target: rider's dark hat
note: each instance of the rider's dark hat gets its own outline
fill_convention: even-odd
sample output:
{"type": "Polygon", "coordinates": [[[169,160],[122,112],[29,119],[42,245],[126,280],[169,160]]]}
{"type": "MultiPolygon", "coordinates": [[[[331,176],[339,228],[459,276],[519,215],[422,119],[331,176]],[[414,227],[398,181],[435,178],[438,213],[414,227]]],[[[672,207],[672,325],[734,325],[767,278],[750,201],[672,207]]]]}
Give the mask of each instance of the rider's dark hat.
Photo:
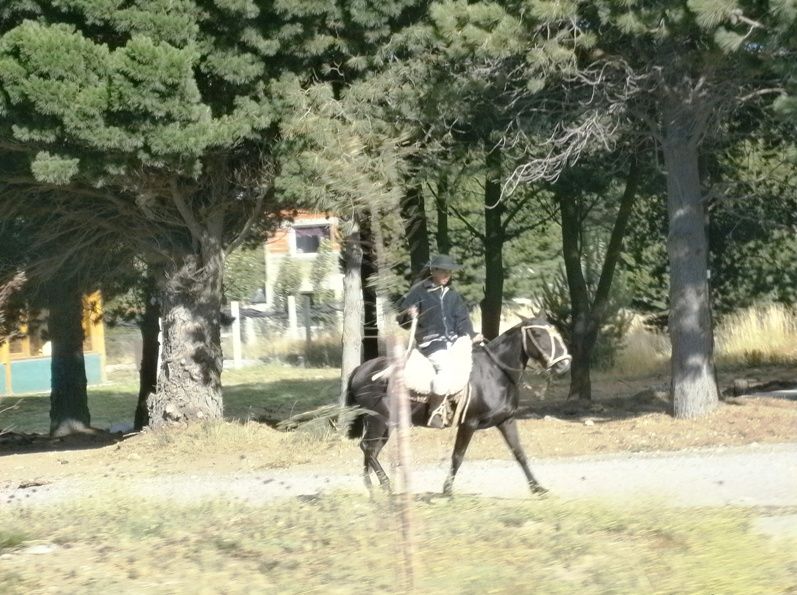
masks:
{"type": "Polygon", "coordinates": [[[445,254],[438,254],[431,259],[429,265],[430,269],[440,269],[452,271],[458,270],[462,268],[455,260],[453,257],[445,254]]]}

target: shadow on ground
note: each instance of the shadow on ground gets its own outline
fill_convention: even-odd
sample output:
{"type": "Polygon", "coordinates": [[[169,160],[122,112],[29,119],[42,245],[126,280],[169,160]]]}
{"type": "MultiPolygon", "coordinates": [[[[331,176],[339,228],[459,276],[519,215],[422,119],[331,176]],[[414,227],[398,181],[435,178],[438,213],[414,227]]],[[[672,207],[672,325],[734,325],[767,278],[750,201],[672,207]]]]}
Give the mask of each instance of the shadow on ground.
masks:
{"type": "Polygon", "coordinates": [[[46,434],[9,432],[0,435],[0,456],[28,453],[54,451],[52,452],[83,450],[105,447],[122,441],[123,437],[122,433],[113,433],[100,430],[89,433],[82,433],[56,438],[51,437],[46,434]]]}
{"type": "Polygon", "coordinates": [[[596,424],[628,419],[652,413],[672,415],[672,406],[666,393],[662,391],[647,390],[632,396],[590,401],[585,401],[574,399],[563,399],[547,401],[522,401],[517,414],[518,419],[536,419],[549,417],[564,420],[580,421],[587,417],[596,424]]]}

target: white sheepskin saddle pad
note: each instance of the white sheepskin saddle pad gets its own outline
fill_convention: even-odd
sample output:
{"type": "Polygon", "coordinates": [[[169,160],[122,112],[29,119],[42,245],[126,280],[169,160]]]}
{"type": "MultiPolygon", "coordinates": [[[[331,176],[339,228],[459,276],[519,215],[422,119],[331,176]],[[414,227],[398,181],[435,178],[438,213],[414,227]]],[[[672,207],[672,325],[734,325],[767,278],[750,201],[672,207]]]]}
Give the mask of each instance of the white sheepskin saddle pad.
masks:
{"type": "MultiPolygon", "coordinates": [[[[455,394],[465,388],[469,380],[472,367],[472,344],[469,337],[464,336],[457,339],[443,359],[442,372],[445,376],[445,381],[449,394],[455,394]]],[[[408,390],[420,395],[429,395],[432,391],[432,384],[437,374],[434,366],[431,361],[417,350],[413,348],[405,364],[405,384],[408,390]]]]}

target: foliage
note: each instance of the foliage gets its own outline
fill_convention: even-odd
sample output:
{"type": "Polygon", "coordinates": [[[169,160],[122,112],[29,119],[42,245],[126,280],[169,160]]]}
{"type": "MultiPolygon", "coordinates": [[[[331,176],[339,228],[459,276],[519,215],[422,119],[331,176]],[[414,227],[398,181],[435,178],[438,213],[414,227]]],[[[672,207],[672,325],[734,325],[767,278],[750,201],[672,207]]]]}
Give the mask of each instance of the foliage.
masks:
{"type": "MultiPolygon", "coordinates": [[[[631,297],[623,274],[618,271],[613,283],[607,308],[605,321],[601,328],[591,356],[591,362],[598,367],[609,368],[614,364],[617,353],[629,328],[632,317],[628,309],[631,297]]],[[[542,291],[542,306],[551,321],[560,331],[566,343],[569,343],[573,321],[567,278],[563,267],[560,267],[558,274],[547,282],[542,291]]],[[[594,301],[594,295],[596,291],[604,258],[605,246],[600,241],[586,247],[583,259],[583,271],[590,302],[594,301]]]]}
{"type": "Polygon", "coordinates": [[[262,248],[241,248],[229,255],[225,262],[225,295],[228,300],[250,301],[260,290],[262,294],[265,277],[264,255],[262,248]]]}
{"type": "Polygon", "coordinates": [[[25,281],[24,273],[17,272],[5,280],[0,281],[0,345],[10,338],[14,331],[14,324],[16,316],[9,316],[6,312],[10,312],[13,296],[21,288],[25,281]]]}
{"type": "MultiPolygon", "coordinates": [[[[0,206],[12,210],[12,216],[45,218],[49,226],[40,226],[70,259],[59,273],[85,272],[78,257],[91,252],[102,256],[120,251],[125,258],[142,257],[160,274],[157,280],[164,316],[162,351],[168,361],[172,350],[180,350],[179,367],[189,373],[161,375],[149,407],[167,405],[175,416],[218,415],[221,410],[219,315],[195,316],[190,338],[169,322],[175,309],[218,311],[222,298],[223,257],[254,232],[263,232],[274,223],[263,211],[276,209],[270,194],[274,167],[267,145],[273,143],[275,122],[280,118],[276,81],[291,65],[285,58],[297,49],[290,40],[276,41],[284,19],[269,19],[252,0],[201,5],[191,1],[141,0],[137,2],[48,2],[11,0],[0,15],[0,180],[5,191],[0,206]],[[170,382],[195,399],[192,406],[175,404],[170,382]],[[20,196],[40,199],[19,201],[20,196]]],[[[112,269],[128,269],[129,264],[111,260],[112,269]]],[[[162,415],[152,414],[152,423],[162,422],[162,415]]]]}
{"type": "Polygon", "coordinates": [[[623,265],[628,274],[629,291],[632,297],[629,307],[646,316],[647,324],[660,329],[666,328],[669,309],[669,267],[666,244],[667,232],[667,215],[666,198],[659,193],[647,193],[639,194],[629,221],[628,232],[624,244],[623,265]]]}
{"type": "Polygon", "coordinates": [[[313,297],[314,305],[329,304],[333,302],[334,298],[334,291],[325,287],[328,277],[337,271],[337,255],[332,249],[331,241],[327,239],[323,239],[320,243],[318,251],[314,258],[309,275],[311,286],[313,290],[313,297]]]}
{"type": "Polygon", "coordinates": [[[710,225],[713,302],[720,317],[758,302],[767,301],[791,305],[797,301],[797,275],[792,264],[797,257],[797,242],[794,231],[797,227],[797,160],[792,158],[797,152],[795,144],[787,138],[787,127],[762,126],[756,136],[734,143],[722,154],[715,167],[724,183],[717,184],[710,225]]]}
{"type": "Polygon", "coordinates": [[[281,310],[286,310],[288,297],[297,295],[301,287],[305,277],[305,262],[298,259],[291,255],[286,255],[281,261],[274,284],[274,298],[275,306],[281,310]]]}
{"type": "MultiPolygon", "coordinates": [[[[797,170],[790,156],[795,148],[785,140],[784,129],[756,123],[754,131],[734,129],[729,131],[729,137],[706,162],[712,183],[706,191],[710,198],[709,249],[713,308],[718,318],[756,303],[769,301],[789,304],[795,301],[794,289],[797,285],[790,264],[797,256],[793,230],[797,208],[797,170]],[[753,134],[757,137],[738,139],[753,134]]],[[[650,187],[639,195],[631,219],[623,257],[634,310],[647,315],[649,324],[658,328],[666,328],[668,312],[668,266],[666,248],[667,220],[665,199],[650,187]]]]}
{"type": "Polygon", "coordinates": [[[797,67],[795,59],[797,52],[797,4],[792,0],[772,0],[772,9],[776,20],[773,28],[775,32],[772,55],[776,63],[776,67],[781,74],[785,83],[781,93],[777,99],[774,106],[777,111],[786,121],[790,121],[793,129],[795,120],[797,116],[797,67]]]}

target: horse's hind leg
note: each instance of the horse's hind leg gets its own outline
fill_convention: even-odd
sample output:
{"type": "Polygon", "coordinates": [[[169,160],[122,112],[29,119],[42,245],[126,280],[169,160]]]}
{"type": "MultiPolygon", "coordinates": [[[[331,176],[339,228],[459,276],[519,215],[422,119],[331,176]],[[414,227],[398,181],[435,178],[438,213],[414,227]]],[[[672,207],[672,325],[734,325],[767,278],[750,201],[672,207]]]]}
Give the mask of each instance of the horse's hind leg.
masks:
{"type": "Polygon", "coordinates": [[[542,494],[547,493],[547,490],[541,486],[533,475],[528,465],[525,453],[522,448],[519,438],[516,421],[514,418],[509,418],[497,426],[518,463],[520,464],[526,476],[528,485],[533,493],[542,494]]]}
{"type": "Polygon", "coordinates": [[[475,430],[475,428],[467,424],[463,424],[458,427],[450,470],[443,487],[443,494],[450,497],[452,494],[453,483],[457,472],[464,458],[465,453],[475,430]]]}
{"type": "Polygon", "coordinates": [[[370,475],[370,470],[374,471],[382,487],[390,492],[390,483],[388,477],[377,458],[379,453],[387,442],[389,436],[389,432],[387,426],[384,422],[374,420],[372,417],[366,424],[365,434],[360,444],[360,447],[364,454],[364,465],[363,472],[365,485],[371,492],[372,486],[370,475]]]}

